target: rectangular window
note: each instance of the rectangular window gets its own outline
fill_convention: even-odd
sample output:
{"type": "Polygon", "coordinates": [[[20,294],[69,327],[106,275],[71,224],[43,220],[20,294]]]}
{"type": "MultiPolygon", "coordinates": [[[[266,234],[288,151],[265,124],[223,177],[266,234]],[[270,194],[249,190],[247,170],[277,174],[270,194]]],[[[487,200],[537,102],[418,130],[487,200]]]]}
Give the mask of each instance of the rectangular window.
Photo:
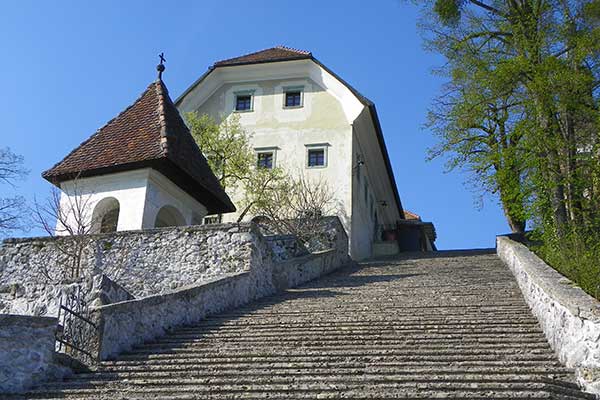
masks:
{"type": "Polygon", "coordinates": [[[250,94],[237,94],[235,98],[235,110],[238,111],[251,111],[252,109],[252,95],[250,94]]]}
{"type": "Polygon", "coordinates": [[[301,107],[302,105],[302,91],[300,90],[290,90],[285,92],[285,108],[301,107]]]}
{"type": "Polygon", "coordinates": [[[313,149],[308,149],[308,167],[324,167],[325,165],[325,149],[323,148],[315,148],[313,149]]]}
{"type": "Polygon", "coordinates": [[[218,224],[221,222],[220,217],[219,215],[215,215],[211,216],[208,216],[204,218],[204,224],[208,225],[211,224],[218,224]]]}
{"type": "Polygon", "coordinates": [[[274,166],[274,156],[273,152],[260,152],[258,153],[257,154],[257,166],[260,168],[265,168],[272,169],[274,166]]]}

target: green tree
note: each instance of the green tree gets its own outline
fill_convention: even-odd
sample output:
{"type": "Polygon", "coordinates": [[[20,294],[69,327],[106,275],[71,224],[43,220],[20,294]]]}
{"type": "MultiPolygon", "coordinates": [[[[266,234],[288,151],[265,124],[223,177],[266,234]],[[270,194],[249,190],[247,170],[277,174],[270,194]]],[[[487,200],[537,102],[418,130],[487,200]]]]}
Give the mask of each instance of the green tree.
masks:
{"type": "Polygon", "coordinates": [[[491,191],[498,190],[510,224],[515,230],[511,214],[522,215],[533,225],[535,235],[544,244],[537,250],[559,270],[574,279],[591,293],[599,293],[600,255],[600,91],[600,0],[423,0],[423,27],[428,46],[445,57],[448,62],[442,71],[449,80],[448,89],[433,108],[430,122],[441,139],[432,155],[449,155],[451,167],[461,167],[473,171],[483,187],[491,191]]]}
{"type": "Polygon", "coordinates": [[[284,172],[279,168],[261,168],[257,166],[255,154],[250,143],[251,135],[241,126],[238,115],[234,114],[224,119],[220,124],[206,114],[200,116],[195,113],[189,113],[185,116],[190,129],[191,133],[222,186],[231,194],[238,190],[242,192],[242,197],[236,205],[240,213],[238,218],[239,222],[249,213],[253,213],[258,207],[263,205],[268,198],[267,193],[278,187],[285,178],[284,172]]]}
{"type": "MultiPolygon", "coordinates": [[[[518,145],[503,156],[521,176],[519,180],[510,177],[510,168],[492,178],[495,185],[501,188],[504,180],[519,183],[520,191],[509,190],[509,199],[524,199],[532,219],[560,236],[575,224],[587,224],[597,220],[597,205],[590,194],[596,187],[589,178],[597,170],[598,102],[598,68],[600,7],[597,0],[576,1],[560,0],[502,0],[490,2],[475,0],[438,0],[425,3],[425,29],[431,47],[447,57],[452,87],[463,94],[470,93],[484,97],[487,119],[497,119],[493,108],[504,103],[515,104],[504,116],[508,124],[509,137],[518,145]]],[[[467,109],[466,115],[481,114],[470,96],[458,97],[458,106],[441,112],[442,117],[465,116],[456,110],[467,109]]],[[[459,164],[477,167],[478,158],[464,157],[459,164]]],[[[449,146],[446,150],[464,153],[464,149],[449,146]]],[[[449,137],[452,125],[440,128],[449,137]]]]}
{"type": "Polygon", "coordinates": [[[254,162],[254,154],[249,142],[250,136],[239,123],[239,115],[234,114],[224,120],[219,125],[213,118],[205,114],[200,116],[196,113],[191,112],[184,115],[190,128],[191,133],[223,188],[228,189],[234,188],[249,176],[254,162]]]}

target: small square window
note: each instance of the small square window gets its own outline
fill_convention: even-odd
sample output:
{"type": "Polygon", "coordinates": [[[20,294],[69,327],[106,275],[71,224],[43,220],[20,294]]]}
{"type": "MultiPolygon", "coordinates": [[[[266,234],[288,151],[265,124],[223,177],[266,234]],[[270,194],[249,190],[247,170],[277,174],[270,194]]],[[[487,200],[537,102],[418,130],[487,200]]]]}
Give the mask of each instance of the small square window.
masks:
{"type": "Polygon", "coordinates": [[[265,168],[272,169],[274,165],[274,156],[273,152],[260,152],[258,153],[257,154],[257,166],[260,168],[265,168]]]}
{"type": "Polygon", "coordinates": [[[222,221],[220,221],[220,216],[218,215],[214,215],[212,216],[208,216],[204,218],[203,223],[206,225],[214,224],[218,224],[222,221]]]}
{"type": "Polygon", "coordinates": [[[301,107],[302,105],[302,91],[300,90],[290,90],[285,92],[285,108],[301,107]]]}
{"type": "Polygon", "coordinates": [[[236,95],[235,102],[235,110],[238,111],[248,111],[252,110],[252,95],[250,94],[238,94],[240,95],[236,95]]]}
{"type": "Polygon", "coordinates": [[[325,166],[325,149],[323,148],[320,148],[316,149],[309,149],[308,152],[308,167],[321,167],[325,166]]]}

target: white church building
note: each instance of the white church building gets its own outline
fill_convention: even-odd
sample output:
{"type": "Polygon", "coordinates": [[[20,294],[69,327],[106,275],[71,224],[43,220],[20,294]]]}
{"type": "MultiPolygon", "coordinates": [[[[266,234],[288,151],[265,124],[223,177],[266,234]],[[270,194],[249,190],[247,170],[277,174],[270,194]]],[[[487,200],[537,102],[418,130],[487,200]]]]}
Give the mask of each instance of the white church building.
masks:
{"type": "MultiPolygon", "coordinates": [[[[421,222],[406,220],[378,117],[374,104],[318,60],[309,52],[280,46],[215,63],[174,102],[181,113],[194,112],[208,115],[219,121],[234,113],[240,115],[240,123],[251,135],[251,143],[256,153],[257,163],[269,167],[278,166],[291,173],[300,173],[310,179],[314,177],[327,182],[329,187],[333,188],[339,205],[338,213],[350,237],[351,256],[356,260],[370,258],[385,229],[398,231],[407,248],[413,250],[434,248],[434,229],[429,229],[426,235],[421,222]]],[[[237,213],[224,215],[223,221],[236,221],[237,213]]],[[[235,203],[241,199],[241,193],[229,193],[235,203]]]]}
{"type": "MultiPolygon", "coordinates": [[[[159,78],[149,86],[136,101],[95,133],[49,170],[43,173],[43,177],[61,189],[60,206],[65,224],[71,226],[71,232],[78,232],[78,226],[88,226],[92,228],[85,233],[99,233],[117,231],[146,229],[160,227],[200,224],[206,215],[234,212],[235,207],[215,177],[170,98],[161,76],[165,67],[161,64],[159,68],[159,78]]],[[[57,222],[56,233],[61,235],[64,231],[60,218],[57,222]]]]}
{"type": "MultiPolygon", "coordinates": [[[[209,215],[221,215],[224,222],[234,222],[238,217],[234,203],[241,201],[242,193],[225,193],[181,117],[180,112],[194,112],[211,116],[218,121],[236,113],[242,125],[250,134],[258,165],[265,167],[281,167],[288,172],[327,183],[335,194],[336,212],[348,233],[351,256],[357,260],[400,250],[434,250],[435,230],[432,223],[423,223],[418,216],[404,211],[374,104],[307,52],[280,46],[215,63],[173,103],[162,79],[163,63],[158,66],[159,76],[134,103],[100,129],[42,176],[62,190],[60,210],[68,210],[67,226],[82,224],[93,228],[87,234],[161,227],[202,224],[209,215]],[[85,201],[85,210],[78,210],[77,201],[85,201]]],[[[58,221],[56,231],[60,235],[62,223],[58,221]]]]}

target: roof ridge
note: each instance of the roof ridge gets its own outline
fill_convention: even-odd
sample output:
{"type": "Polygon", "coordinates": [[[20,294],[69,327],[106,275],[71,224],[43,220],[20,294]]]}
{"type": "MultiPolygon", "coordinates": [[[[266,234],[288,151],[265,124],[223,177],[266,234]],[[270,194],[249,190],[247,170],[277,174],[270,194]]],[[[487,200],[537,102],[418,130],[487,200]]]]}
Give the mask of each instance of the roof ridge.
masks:
{"type": "Polygon", "coordinates": [[[222,64],[232,62],[237,62],[234,60],[238,60],[257,55],[266,52],[276,50],[281,50],[293,53],[296,55],[289,55],[289,57],[305,56],[312,57],[312,53],[309,51],[297,49],[289,47],[282,45],[277,45],[273,47],[265,48],[260,50],[244,54],[229,58],[218,60],[213,63],[212,68],[219,66],[222,64]]]}
{"type": "Polygon", "coordinates": [[[42,177],[46,176],[47,173],[53,170],[61,164],[82,147],[99,135],[104,129],[137,104],[144,96],[155,82],[153,82],[128,106],[120,112],[114,117],[109,120],[103,125],[95,131],[92,135],[82,142],[67,154],[64,158],[53,165],[53,166],[42,173],[42,177]]]}
{"type": "Polygon", "coordinates": [[[168,154],[169,147],[168,140],[167,124],[165,108],[165,96],[168,97],[168,91],[160,78],[154,84],[156,85],[156,89],[158,102],[158,109],[160,129],[160,144],[162,151],[165,156],[168,154]]]}
{"type": "MultiPolygon", "coordinates": [[[[305,55],[312,55],[312,52],[305,50],[294,48],[283,45],[277,45],[275,48],[283,49],[284,50],[296,52],[305,55]]],[[[264,49],[267,50],[269,49],[264,49]]]]}

